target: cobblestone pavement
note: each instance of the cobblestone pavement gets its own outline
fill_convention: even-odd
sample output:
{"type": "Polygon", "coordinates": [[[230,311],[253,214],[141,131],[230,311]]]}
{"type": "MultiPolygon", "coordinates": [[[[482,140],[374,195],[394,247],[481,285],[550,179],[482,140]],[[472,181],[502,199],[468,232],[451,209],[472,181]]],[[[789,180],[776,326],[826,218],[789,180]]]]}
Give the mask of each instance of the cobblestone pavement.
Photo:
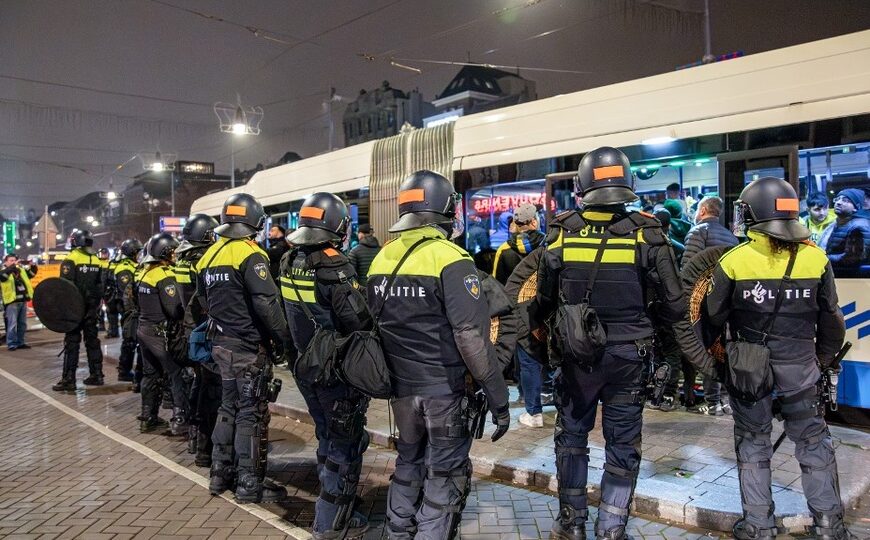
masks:
{"type": "MultiPolygon", "coordinates": [[[[310,527],[317,490],[313,428],[303,422],[274,414],[270,430],[270,476],[287,486],[291,497],[282,504],[240,506],[221,498],[211,498],[204,486],[207,470],[194,466],[183,440],[160,434],[139,434],[135,417],[140,398],[128,391],[128,385],[114,383],[114,361],[106,359],[107,386],[97,388],[80,386],[76,394],[57,394],[48,390],[60,373],[55,355],[60,345],[56,343],[28,351],[0,352],[0,479],[0,538],[302,538],[308,535],[296,528],[310,527]],[[75,418],[11,381],[9,376],[16,378],[83,417],[75,418]],[[141,454],[137,447],[154,453],[154,460],[141,454]],[[177,471],[166,467],[169,463],[177,464],[177,471]]],[[[531,489],[478,477],[474,482],[460,530],[461,539],[512,539],[545,537],[559,506],[554,496],[542,489],[531,489]]],[[[374,445],[365,456],[361,487],[364,507],[373,525],[366,538],[382,538],[386,491],[395,456],[393,451],[374,445]]],[[[629,530],[637,539],[702,538],[708,531],[673,526],[667,523],[633,516],[629,530]]],[[[861,538],[870,537],[870,495],[865,495],[848,517],[861,538]]]]}
{"type": "MultiPolygon", "coordinates": [[[[733,437],[733,421],[730,416],[710,417],[684,411],[665,412],[646,409],[644,413],[643,454],[634,503],[637,511],[667,519],[679,524],[718,530],[728,530],[741,512],[733,437]]],[[[495,445],[486,438],[475,443],[472,449],[472,458],[476,472],[520,485],[555,490],[557,485],[553,449],[554,406],[544,408],[545,429],[535,429],[519,425],[517,418],[525,409],[515,403],[510,410],[514,418],[510,433],[495,445]]],[[[800,466],[794,456],[794,444],[787,438],[771,459],[774,499],[780,524],[791,530],[800,530],[811,521],[802,491],[800,466]]],[[[831,426],[835,444],[843,499],[851,504],[870,487],[870,475],[865,473],[870,458],[870,434],[858,430],[831,426]]],[[[604,442],[599,413],[595,429],[589,434],[590,454],[589,488],[591,500],[597,500],[604,464],[604,442]]],[[[390,437],[392,420],[385,401],[375,399],[369,408],[368,427],[375,441],[386,446],[390,437]]],[[[305,421],[308,416],[303,399],[293,385],[289,372],[282,368],[276,368],[286,383],[277,404],[282,412],[305,421]]],[[[772,437],[776,439],[782,431],[782,423],[774,422],[772,437]]]]}

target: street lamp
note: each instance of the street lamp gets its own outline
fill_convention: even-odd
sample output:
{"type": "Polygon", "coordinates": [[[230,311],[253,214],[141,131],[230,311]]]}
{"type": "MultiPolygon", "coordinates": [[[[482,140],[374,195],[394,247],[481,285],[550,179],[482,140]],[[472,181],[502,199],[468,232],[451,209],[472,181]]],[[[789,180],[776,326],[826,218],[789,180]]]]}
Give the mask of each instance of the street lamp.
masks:
{"type": "MultiPolygon", "coordinates": [[[[247,135],[260,135],[260,123],[264,114],[262,107],[257,106],[251,107],[246,107],[241,104],[239,97],[237,103],[233,104],[222,102],[214,103],[214,111],[219,120],[219,128],[222,133],[229,133],[236,136],[247,135]]],[[[235,187],[235,171],[234,156],[235,146],[234,137],[231,137],[231,187],[235,187]]]]}

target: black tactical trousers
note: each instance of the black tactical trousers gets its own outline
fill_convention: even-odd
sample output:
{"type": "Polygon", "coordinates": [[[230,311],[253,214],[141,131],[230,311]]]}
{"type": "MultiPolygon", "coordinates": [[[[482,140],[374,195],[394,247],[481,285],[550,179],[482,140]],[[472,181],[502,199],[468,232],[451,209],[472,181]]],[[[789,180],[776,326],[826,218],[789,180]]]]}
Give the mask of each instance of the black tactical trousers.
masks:
{"type": "MultiPolygon", "coordinates": [[[[297,380],[297,385],[305,400],[310,414],[314,420],[318,442],[318,474],[321,484],[321,492],[315,506],[315,517],[313,529],[316,533],[343,529],[347,520],[354,515],[356,504],[356,491],[362,466],[363,454],[369,445],[369,436],[365,429],[365,416],[369,399],[342,383],[327,387],[319,385],[309,386],[297,380]]],[[[365,519],[357,514],[357,523],[364,523],[365,519]]]]}
{"type": "Polygon", "coordinates": [[[257,396],[252,395],[252,381],[269,360],[265,350],[255,344],[226,336],[216,335],[213,341],[212,356],[221,373],[222,396],[212,437],[213,446],[212,457],[212,474],[226,475],[235,465],[240,483],[244,477],[256,476],[261,483],[266,469],[268,427],[269,419],[268,401],[265,395],[257,396]]]}
{"type": "Polygon", "coordinates": [[[131,313],[125,313],[121,327],[121,334],[122,340],[118,363],[118,368],[119,374],[129,374],[133,372],[134,368],[134,359],[137,347],[137,342],[136,329],[137,325],[136,316],[131,313]]]}
{"type": "MultiPolygon", "coordinates": [[[[784,399],[792,402],[783,406],[784,428],[788,438],[795,443],[795,457],[800,464],[802,486],[810,511],[816,515],[842,515],[843,507],[840,497],[837,468],[832,439],[823,416],[815,414],[814,403],[817,399],[815,388],[811,387],[784,399]]],[[[731,403],[733,410],[735,441],[740,489],[744,515],[748,522],[760,528],[771,528],[775,526],[774,507],[771,490],[771,476],[770,461],[773,453],[771,441],[773,397],[769,396],[753,404],[731,397],[731,403]]]]}
{"type": "Polygon", "coordinates": [[[121,300],[113,299],[106,302],[106,309],[108,321],[108,337],[118,337],[120,334],[120,325],[119,316],[123,310],[123,306],[121,300]]]}
{"type": "Polygon", "coordinates": [[[207,365],[196,365],[195,370],[195,376],[191,391],[190,401],[191,407],[191,425],[195,426],[197,454],[210,456],[213,448],[211,439],[222,398],[222,387],[221,378],[216,365],[211,363],[207,365]]]}
{"type": "Polygon", "coordinates": [[[472,467],[468,457],[472,440],[467,428],[467,412],[464,405],[465,393],[433,397],[409,396],[392,400],[392,407],[399,433],[395,471],[390,484],[387,503],[387,521],[389,537],[393,539],[443,540],[455,536],[470,487],[472,467]]]}
{"type": "Polygon", "coordinates": [[[75,381],[80,349],[80,342],[84,339],[90,376],[103,378],[102,365],[103,357],[97,327],[97,312],[100,304],[87,306],[84,318],[79,328],[65,334],[64,345],[64,356],[62,380],[75,381]]]}
{"type": "MultiPolygon", "coordinates": [[[[159,369],[165,385],[171,393],[174,407],[181,408],[186,414],[189,409],[189,399],[185,382],[183,376],[183,368],[171,359],[166,347],[165,338],[157,333],[157,329],[152,325],[141,323],[138,330],[138,338],[144,360],[142,388],[143,404],[145,400],[145,389],[149,382],[149,370],[159,369]]],[[[157,398],[158,405],[162,399],[157,398]]],[[[161,384],[161,396],[163,389],[161,384]]]]}
{"type": "Polygon", "coordinates": [[[607,346],[602,359],[590,371],[570,362],[564,362],[556,391],[558,416],[555,433],[555,446],[559,499],[562,519],[578,523],[585,522],[587,514],[587,490],[589,453],[588,444],[588,433],[593,429],[599,401],[603,402],[602,419],[606,462],[601,484],[601,499],[596,530],[603,533],[626,523],[640,465],[641,451],[644,363],[634,344],[607,346]]]}
{"type": "Polygon", "coordinates": [[[163,337],[157,334],[156,329],[150,325],[140,325],[138,331],[138,339],[143,359],[143,373],[141,386],[142,416],[150,418],[157,418],[165,386],[169,383],[169,374],[166,369],[169,362],[163,337]]]}

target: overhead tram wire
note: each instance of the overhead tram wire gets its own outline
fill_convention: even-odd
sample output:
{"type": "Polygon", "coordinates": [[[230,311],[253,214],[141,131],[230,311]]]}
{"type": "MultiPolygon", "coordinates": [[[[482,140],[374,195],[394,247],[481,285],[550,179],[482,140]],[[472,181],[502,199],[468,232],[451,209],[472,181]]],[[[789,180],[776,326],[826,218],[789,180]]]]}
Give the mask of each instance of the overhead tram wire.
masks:
{"type": "Polygon", "coordinates": [[[163,0],[151,0],[151,2],[157,4],[173,9],[177,10],[214,22],[222,23],[242,29],[250,33],[258,38],[286,45],[293,45],[293,42],[282,39],[275,36],[280,36],[288,38],[298,42],[305,41],[305,39],[283,32],[272,31],[261,27],[250,25],[227,19],[217,15],[213,15],[200,11],[179,6],[163,0]]]}
{"type": "Polygon", "coordinates": [[[136,98],[183,105],[199,106],[212,108],[213,104],[209,104],[169,98],[109,90],[79,85],[21,77],[3,74],[0,74],[0,78],[4,79],[63,88],[79,90],[114,96],[136,98]]]}

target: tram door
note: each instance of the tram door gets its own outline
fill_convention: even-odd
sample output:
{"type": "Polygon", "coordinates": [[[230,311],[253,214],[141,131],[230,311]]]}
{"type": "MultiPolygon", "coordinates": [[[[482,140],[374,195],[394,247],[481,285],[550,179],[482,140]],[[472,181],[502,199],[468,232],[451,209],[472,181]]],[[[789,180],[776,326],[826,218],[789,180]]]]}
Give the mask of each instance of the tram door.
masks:
{"type": "Polygon", "coordinates": [[[719,176],[719,196],[724,200],[723,217],[723,224],[736,233],[733,226],[733,205],[746,185],[759,178],[770,176],[786,179],[800,196],[798,177],[798,147],[793,145],[727,153],[717,155],[719,176]]]}

